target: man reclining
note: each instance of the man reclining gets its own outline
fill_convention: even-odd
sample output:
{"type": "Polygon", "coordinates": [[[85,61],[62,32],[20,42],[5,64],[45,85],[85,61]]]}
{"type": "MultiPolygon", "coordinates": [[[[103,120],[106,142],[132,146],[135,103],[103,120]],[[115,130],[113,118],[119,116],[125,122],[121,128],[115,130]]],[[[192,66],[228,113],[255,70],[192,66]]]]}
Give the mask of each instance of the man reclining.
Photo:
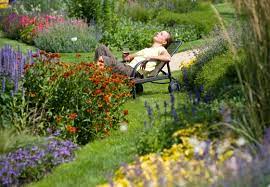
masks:
{"type": "Polygon", "coordinates": [[[148,63],[140,68],[137,69],[137,70],[141,76],[142,75],[146,76],[154,70],[159,61],[169,62],[171,60],[171,56],[170,55],[166,49],[167,46],[169,46],[172,40],[171,35],[166,31],[161,31],[156,34],[153,38],[153,42],[151,47],[141,50],[136,53],[123,56],[123,60],[129,63],[124,63],[117,61],[113,54],[111,52],[106,46],[102,45],[97,48],[95,52],[95,60],[98,64],[100,68],[103,68],[104,66],[108,66],[112,67],[113,72],[115,72],[129,76],[131,76],[133,69],[136,65],[138,63],[147,59],[148,63]]]}

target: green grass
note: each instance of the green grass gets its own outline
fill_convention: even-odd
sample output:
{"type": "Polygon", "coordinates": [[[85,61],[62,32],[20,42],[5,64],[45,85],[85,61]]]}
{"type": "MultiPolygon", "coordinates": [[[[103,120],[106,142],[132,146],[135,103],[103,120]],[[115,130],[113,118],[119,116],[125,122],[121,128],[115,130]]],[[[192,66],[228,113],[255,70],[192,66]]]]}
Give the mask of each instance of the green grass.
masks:
{"type": "Polygon", "coordinates": [[[228,26],[234,22],[235,22],[236,19],[235,10],[233,7],[234,6],[230,3],[223,3],[221,4],[215,4],[216,9],[217,9],[224,21],[226,27],[227,26],[228,26]]]}
{"type": "Polygon", "coordinates": [[[21,42],[15,41],[17,40],[12,40],[5,38],[2,32],[0,30],[0,47],[4,46],[5,45],[9,45],[13,47],[15,49],[17,49],[19,46],[21,50],[22,49],[23,52],[25,53],[29,50],[35,51],[36,49],[35,47],[25,44],[21,42]]]}
{"type": "Polygon", "coordinates": [[[207,40],[205,39],[201,39],[197,40],[189,42],[183,43],[181,47],[179,48],[179,52],[183,52],[184,51],[193,49],[197,49],[201,47],[206,45],[207,44],[207,40]]]}

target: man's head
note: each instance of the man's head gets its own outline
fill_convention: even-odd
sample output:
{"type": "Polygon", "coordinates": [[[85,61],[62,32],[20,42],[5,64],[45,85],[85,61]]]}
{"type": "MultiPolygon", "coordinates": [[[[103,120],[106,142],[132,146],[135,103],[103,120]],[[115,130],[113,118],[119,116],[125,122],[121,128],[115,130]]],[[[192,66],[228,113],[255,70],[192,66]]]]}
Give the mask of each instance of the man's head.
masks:
{"type": "Polygon", "coordinates": [[[162,32],[158,32],[153,38],[153,41],[161,44],[166,48],[169,46],[172,41],[172,38],[169,32],[165,31],[160,31],[162,32]]]}

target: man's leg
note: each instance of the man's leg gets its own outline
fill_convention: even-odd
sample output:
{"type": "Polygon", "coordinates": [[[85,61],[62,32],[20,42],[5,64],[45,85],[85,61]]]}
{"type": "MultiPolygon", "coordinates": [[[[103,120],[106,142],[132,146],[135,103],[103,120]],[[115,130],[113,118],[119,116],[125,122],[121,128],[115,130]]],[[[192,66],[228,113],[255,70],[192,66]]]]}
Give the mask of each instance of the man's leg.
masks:
{"type": "Polygon", "coordinates": [[[118,73],[125,75],[130,76],[133,70],[133,68],[132,67],[125,64],[121,62],[118,62],[114,56],[111,52],[105,45],[102,45],[98,47],[95,52],[95,61],[98,62],[102,60],[104,61],[105,66],[109,66],[112,67],[113,72],[118,73]]]}
{"type": "Polygon", "coordinates": [[[100,56],[107,56],[110,60],[110,61],[114,62],[118,61],[116,59],[109,49],[104,45],[100,45],[95,51],[95,55],[94,60],[96,61],[98,60],[100,56]]]}

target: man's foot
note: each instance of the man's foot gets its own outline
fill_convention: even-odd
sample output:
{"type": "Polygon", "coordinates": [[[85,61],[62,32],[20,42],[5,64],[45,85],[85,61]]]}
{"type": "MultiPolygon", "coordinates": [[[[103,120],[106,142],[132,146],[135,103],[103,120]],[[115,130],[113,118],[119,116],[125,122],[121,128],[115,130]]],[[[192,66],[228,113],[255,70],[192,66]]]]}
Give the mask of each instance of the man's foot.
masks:
{"type": "Polygon", "coordinates": [[[99,56],[97,63],[97,64],[100,69],[104,69],[105,66],[103,57],[101,56],[99,56]]]}

